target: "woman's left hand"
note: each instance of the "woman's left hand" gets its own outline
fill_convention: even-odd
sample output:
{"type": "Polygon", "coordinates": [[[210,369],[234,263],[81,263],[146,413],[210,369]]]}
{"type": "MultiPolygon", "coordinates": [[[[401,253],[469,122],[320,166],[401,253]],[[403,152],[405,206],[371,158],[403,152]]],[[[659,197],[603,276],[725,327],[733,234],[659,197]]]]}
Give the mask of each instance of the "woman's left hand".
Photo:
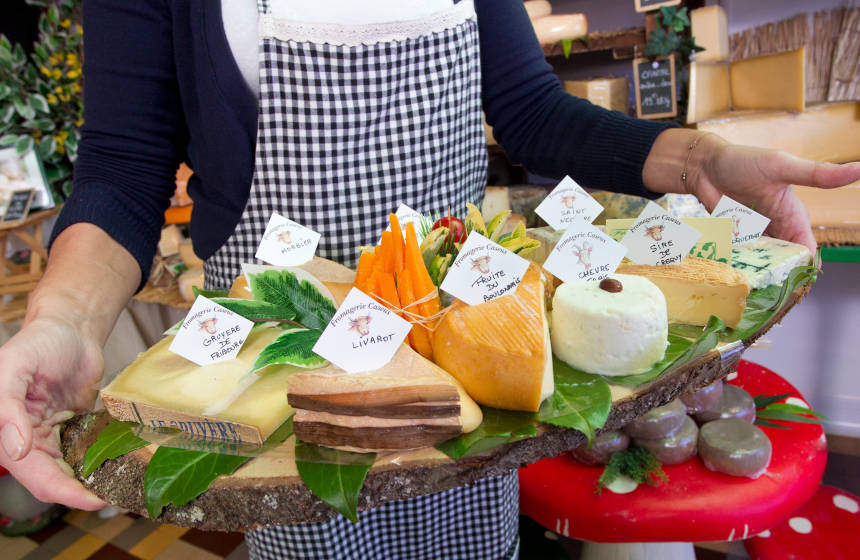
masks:
{"type": "Polygon", "coordinates": [[[807,211],[791,187],[792,184],[823,188],[835,188],[860,180],[860,162],[840,165],[803,159],[781,151],[730,144],[715,135],[709,134],[701,138],[706,156],[697,167],[696,173],[688,178],[687,187],[711,212],[724,194],[766,216],[771,220],[767,230],[768,234],[774,237],[802,244],[814,250],[816,246],[807,211]]]}

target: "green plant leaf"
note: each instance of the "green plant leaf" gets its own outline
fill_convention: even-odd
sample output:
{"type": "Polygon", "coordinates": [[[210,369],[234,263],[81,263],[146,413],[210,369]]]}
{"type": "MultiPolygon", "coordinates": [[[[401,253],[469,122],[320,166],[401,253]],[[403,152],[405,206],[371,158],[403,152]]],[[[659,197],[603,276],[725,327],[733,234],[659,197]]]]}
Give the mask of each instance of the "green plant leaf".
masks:
{"type": "Polygon", "coordinates": [[[33,138],[29,136],[21,136],[18,140],[15,145],[16,150],[18,154],[25,154],[35,146],[35,142],[33,138]]]}
{"type": "Polygon", "coordinates": [[[192,291],[195,297],[201,295],[204,297],[211,299],[216,298],[227,298],[230,290],[207,290],[201,289],[196,286],[192,286],[192,291]]]}
{"type": "Polygon", "coordinates": [[[539,420],[545,423],[578,430],[586,436],[589,446],[593,441],[595,431],[603,426],[609,414],[611,403],[610,389],[605,379],[598,375],[594,375],[579,371],[553,356],[555,390],[552,396],[543,402],[538,413],[539,420]]]}
{"type": "Polygon", "coordinates": [[[100,431],[95,442],[86,451],[81,471],[82,477],[87,478],[108,459],[114,459],[136,449],[146,446],[148,442],[134,435],[131,430],[138,424],[131,422],[122,422],[113,420],[100,431]]]}
{"type": "Polygon", "coordinates": [[[0,100],[5,99],[7,96],[11,94],[12,90],[11,86],[5,83],[0,83],[0,100]]]}
{"type": "Polygon", "coordinates": [[[782,400],[792,395],[789,393],[784,393],[786,394],[781,394],[769,396],[763,395],[758,395],[753,398],[756,410],[757,409],[766,407],[771,404],[782,400]]]}
{"type": "Polygon", "coordinates": [[[771,404],[765,408],[764,412],[785,412],[797,415],[810,415],[816,418],[827,420],[829,420],[829,418],[806,407],[787,403],[778,403],[780,402],[771,404]]]}
{"type": "Polygon", "coordinates": [[[312,349],[323,332],[319,329],[294,328],[286,331],[266,346],[260,353],[252,368],[251,373],[256,372],[272,365],[285,364],[306,368],[317,368],[322,367],[328,363],[326,360],[314,353],[312,349]]]}
{"type": "Polygon", "coordinates": [[[43,160],[47,158],[56,151],[56,140],[52,136],[48,136],[44,137],[39,145],[39,151],[41,156],[43,160]]]}
{"type": "Polygon", "coordinates": [[[571,39],[564,39],[560,42],[562,43],[562,48],[565,59],[569,58],[571,52],[573,40],[571,39]]]}
{"type": "Polygon", "coordinates": [[[294,310],[268,302],[252,300],[241,298],[213,297],[212,301],[240,315],[245,318],[256,322],[277,321],[291,321],[297,318],[294,310]]]}
{"type": "Polygon", "coordinates": [[[301,478],[314,495],[354,522],[358,522],[357,511],[358,498],[366,476],[376,459],[376,453],[356,453],[322,447],[297,440],[295,451],[297,469],[301,478]]]}
{"type": "Polygon", "coordinates": [[[455,460],[483,454],[497,447],[537,435],[537,416],[533,413],[511,411],[482,406],[483,418],[481,425],[473,431],[438,444],[436,448],[455,460]]]}
{"type": "Polygon", "coordinates": [[[766,427],[782,429],[790,429],[790,427],[783,425],[774,423],[760,418],[756,418],[754,422],[755,425],[766,427]]]}
{"type": "Polygon", "coordinates": [[[0,137],[0,146],[4,147],[12,145],[18,142],[18,135],[14,134],[8,134],[0,137]]]}
{"type": "MultiPolygon", "coordinates": [[[[807,423],[821,424],[821,420],[817,418],[812,418],[798,414],[798,413],[785,410],[774,410],[769,408],[756,412],[756,417],[769,420],[777,420],[807,423]]],[[[805,409],[808,414],[810,411],[805,409]]]]}
{"type": "Polygon", "coordinates": [[[275,304],[285,309],[293,310],[298,322],[309,329],[324,329],[336,311],[333,302],[321,294],[315,286],[306,280],[299,282],[295,274],[289,271],[268,270],[262,273],[249,275],[250,287],[255,299],[275,304]]]}
{"type": "Polygon", "coordinates": [[[699,336],[693,342],[686,338],[671,334],[668,337],[669,344],[663,359],[647,371],[640,374],[625,376],[613,376],[607,380],[612,383],[628,386],[634,386],[649,382],[671,368],[694,359],[712,350],[718,343],[719,335],[725,328],[725,322],[713,315],[705,328],[700,330],[699,336]]]}
{"type": "Polygon", "coordinates": [[[19,98],[13,99],[13,104],[17,113],[26,120],[29,120],[34,118],[36,114],[35,109],[26,104],[23,100],[19,98]]]}

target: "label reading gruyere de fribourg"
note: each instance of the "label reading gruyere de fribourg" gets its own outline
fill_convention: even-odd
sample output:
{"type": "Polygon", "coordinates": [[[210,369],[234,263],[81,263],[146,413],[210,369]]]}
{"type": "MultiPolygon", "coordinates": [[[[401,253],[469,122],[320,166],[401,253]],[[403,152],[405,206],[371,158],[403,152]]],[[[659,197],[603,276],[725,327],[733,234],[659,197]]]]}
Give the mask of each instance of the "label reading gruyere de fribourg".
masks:
{"type": "MultiPolygon", "coordinates": [[[[701,236],[690,251],[690,255],[724,263],[731,264],[732,238],[732,222],[731,218],[683,217],[679,221],[694,228],[701,236]]],[[[623,219],[607,219],[605,225],[606,233],[615,240],[620,242],[633,224],[635,220],[631,218],[623,219]]]]}
{"type": "Polygon", "coordinates": [[[312,349],[315,353],[349,373],[355,373],[379,369],[388,364],[412,327],[410,323],[360,290],[352,288],[312,349]]]}
{"type": "Polygon", "coordinates": [[[603,211],[603,207],[570,177],[566,176],[535,209],[536,213],[557,231],[564,230],[576,224],[584,223],[589,224],[603,211]]]}
{"type": "Polygon", "coordinates": [[[312,259],[316,251],[321,235],[318,233],[274,212],[269,221],[256,253],[255,257],[269,264],[279,266],[297,266],[305,263],[312,259]]]}
{"type": "Polygon", "coordinates": [[[635,220],[633,224],[623,237],[621,242],[628,250],[627,257],[637,264],[650,265],[675,265],[680,264],[682,260],[691,250],[701,236],[695,229],[672,216],[657,204],[649,201],[645,208],[635,220]]]}
{"type": "Polygon", "coordinates": [[[723,195],[711,214],[715,218],[730,218],[732,222],[732,245],[745,245],[753,242],[760,237],[770,222],[768,218],[741,204],[724,195],[723,195]]]}
{"type": "Polygon", "coordinates": [[[470,305],[478,305],[515,292],[528,268],[530,262],[476,232],[472,231],[448,271],[440,287],[446,292],[470,305]]]}
{"type": "Polygon", "coordinates": [[[600,281],[613,274],[625,256],[628,249],[609,236],[590,224],[580,223],[568,228],[553,249],[542,267],[564,282],[583,281],[600,281]]]}
{"type": "Polygon", "coordinates": [[[253,322],[214,302],[203,296],[198,296],[179,328],[177,333],[169,346],[169,350],[201,366],[232,359],[236,357],[253,327],[253,322]]]}

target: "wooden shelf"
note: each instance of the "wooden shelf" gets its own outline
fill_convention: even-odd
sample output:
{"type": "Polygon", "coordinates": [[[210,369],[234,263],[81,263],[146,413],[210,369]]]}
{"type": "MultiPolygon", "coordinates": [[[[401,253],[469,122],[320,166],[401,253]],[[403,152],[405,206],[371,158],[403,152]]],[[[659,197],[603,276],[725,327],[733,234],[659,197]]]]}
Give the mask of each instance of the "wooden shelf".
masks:
{"type": "MultiPolygon", "coordinates": [[[[640,54],[644,51],[646,43],[645,27],[640,27],[607,32],[595,32],[587,34],[587,40],[575,39],[570,50],[571,54],[611,50],[615,51],[616,58],[631,58],[636,54],[640,54]]],[[[542,46],[547,57],[563,56],[563,50],[561,42],[556,42],[555,44],[546,45],[542,46]]]]}

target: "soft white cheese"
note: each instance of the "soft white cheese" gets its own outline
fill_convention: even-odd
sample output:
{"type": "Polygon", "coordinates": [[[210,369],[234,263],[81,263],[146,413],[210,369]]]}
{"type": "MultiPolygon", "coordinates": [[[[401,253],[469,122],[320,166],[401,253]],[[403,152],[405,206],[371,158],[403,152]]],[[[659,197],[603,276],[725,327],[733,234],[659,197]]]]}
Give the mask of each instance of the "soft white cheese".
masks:
{"type": "Polygon", "coordinates": [[[795,267],[809,264],[811,255],[809,249],[803,245],[764,236],[760,236],[755,242],[745,245],[732,248],[732,267],[743,273],[747,279],[751,289],[757,289],[781,283],[787,278],[790,271],[795,267]]]}
{"type": "Polygon", "coordinates": [[[622,283],[622,292],[613,293],[601,289],[598,282],[574,282],[562,284],[554,293],[551,329],[552,347],[555,355],[575,368],[591,373],[607,375],[624,375],[641,373],[663,358],[667,345],[668,323],[665,295],[649,280],[639,276],[616,274],[614,278],[622,283]]]}

